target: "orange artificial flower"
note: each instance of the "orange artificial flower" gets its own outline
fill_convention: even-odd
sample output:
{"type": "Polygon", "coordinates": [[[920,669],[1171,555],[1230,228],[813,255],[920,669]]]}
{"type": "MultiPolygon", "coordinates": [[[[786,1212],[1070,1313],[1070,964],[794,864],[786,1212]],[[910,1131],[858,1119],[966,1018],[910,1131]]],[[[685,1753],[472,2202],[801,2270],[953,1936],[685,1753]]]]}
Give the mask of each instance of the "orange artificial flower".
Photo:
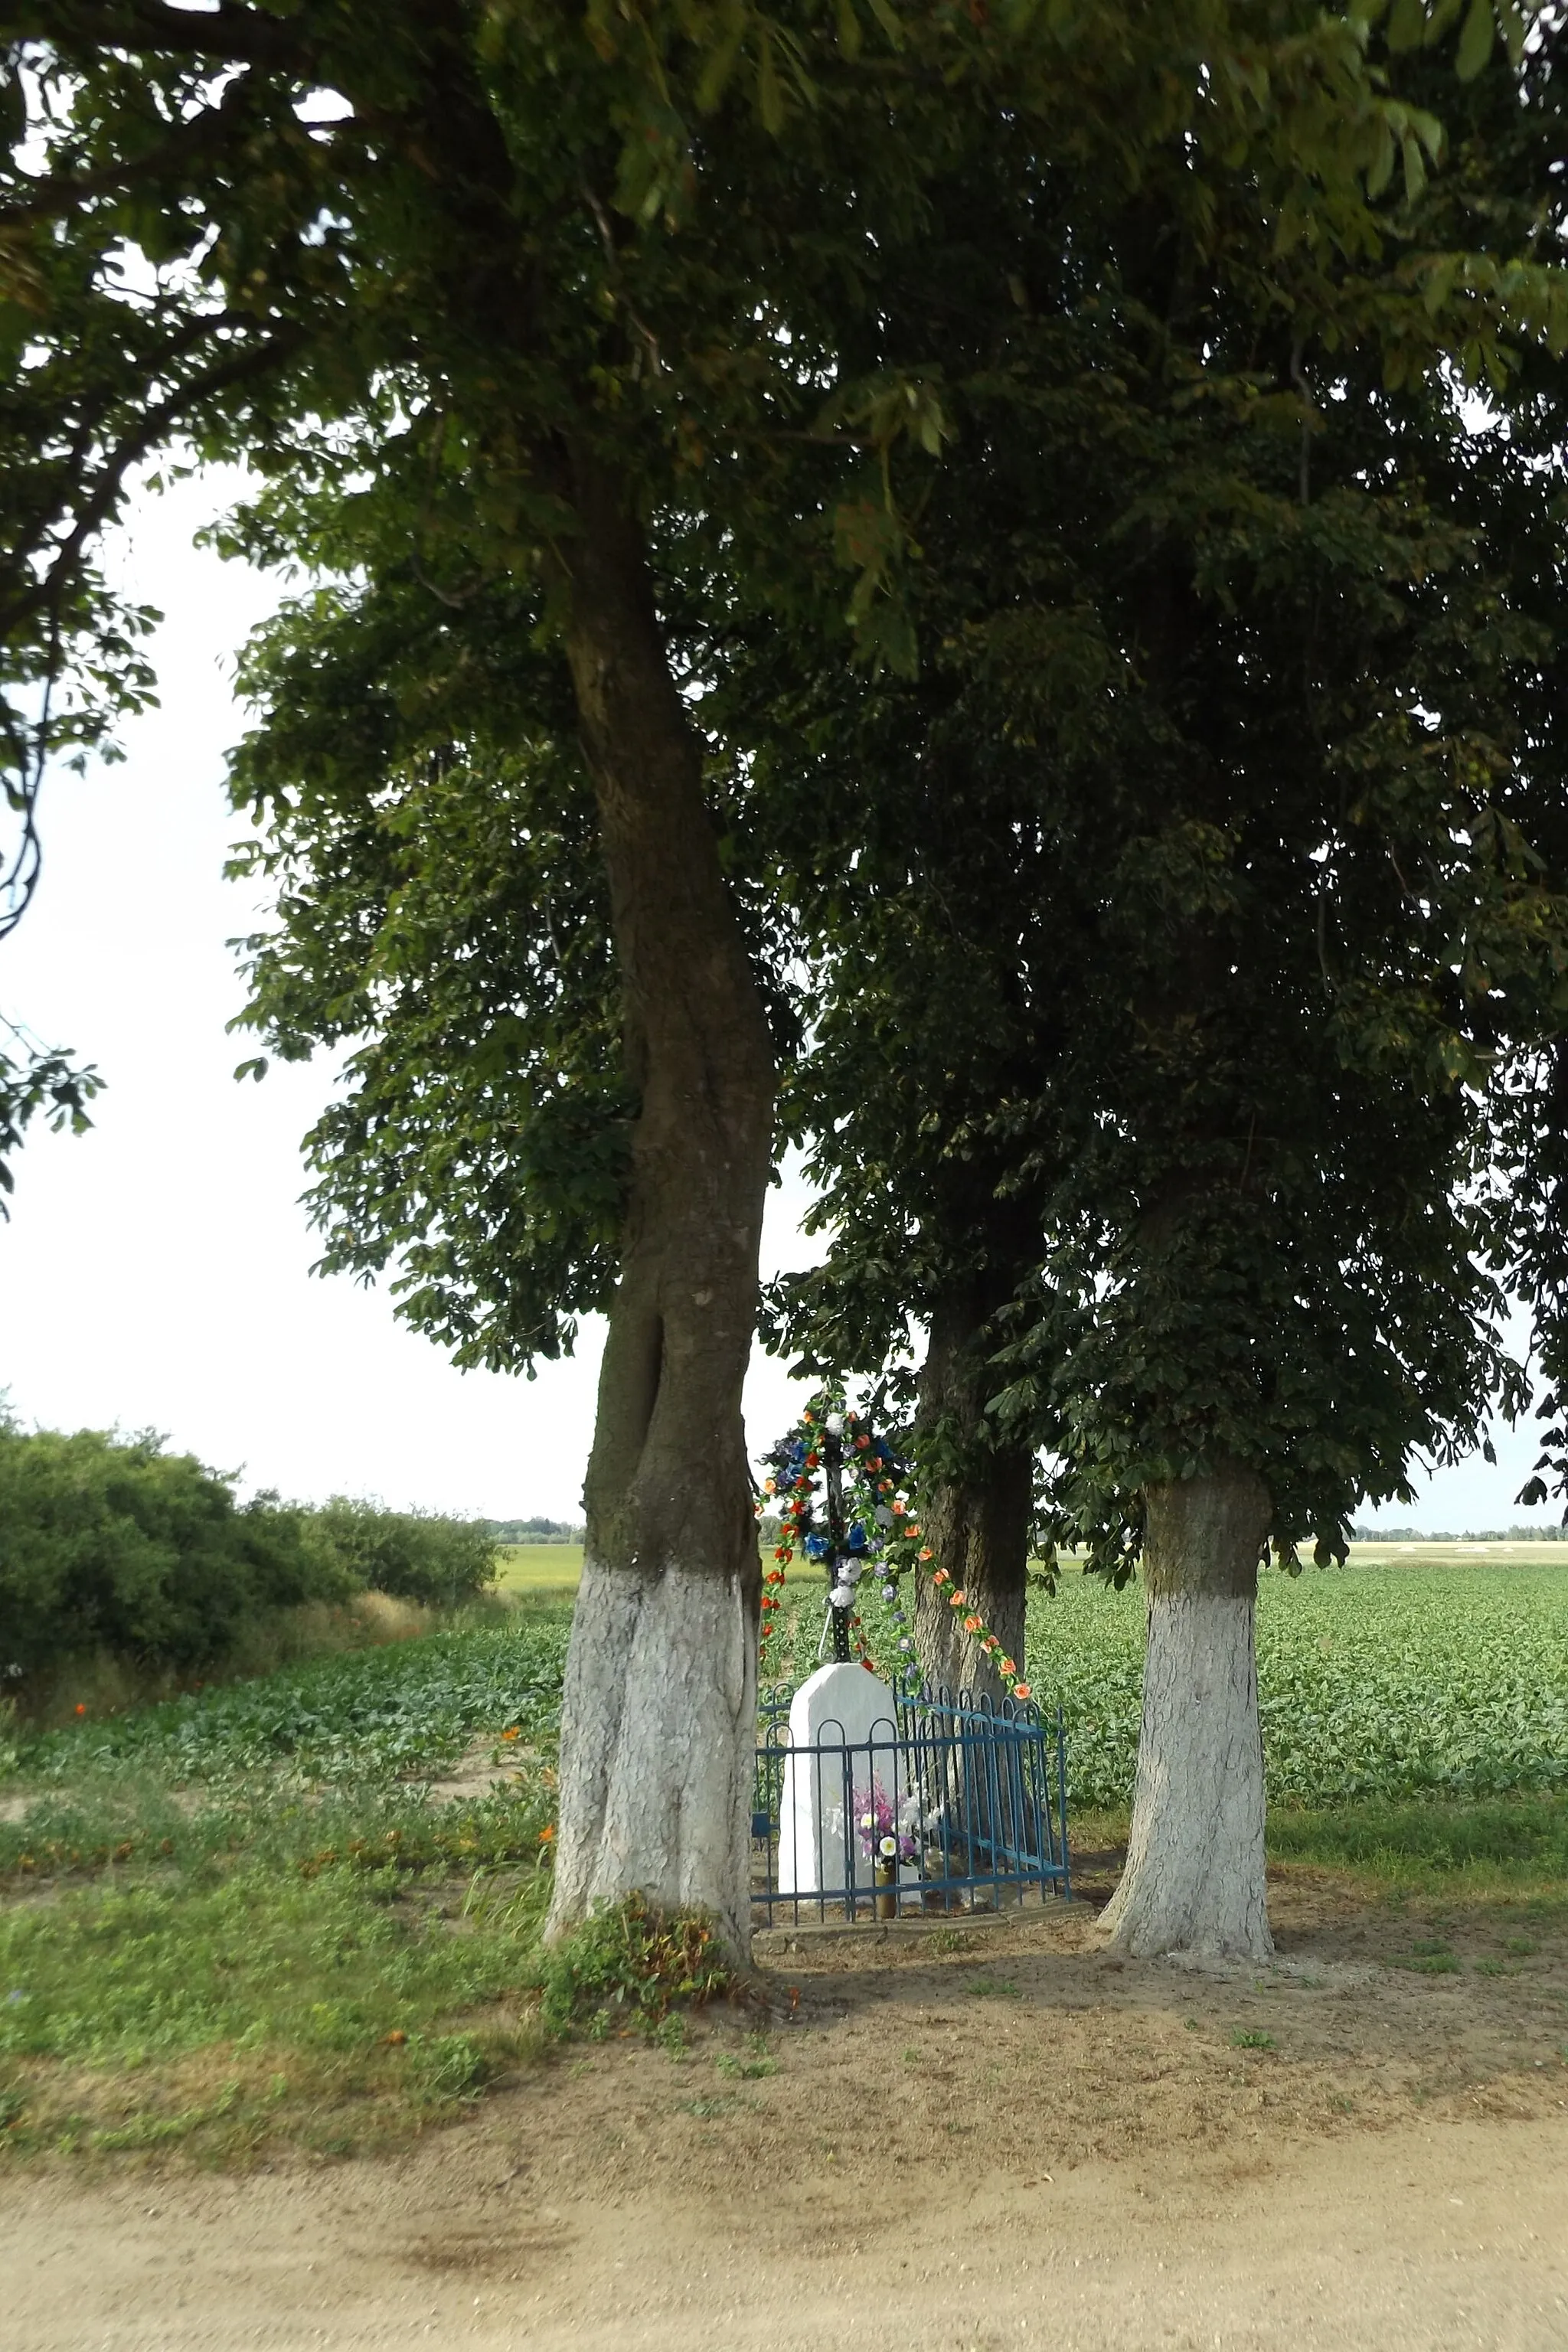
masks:
{"type": "Polygon", "coordinates": [[[1019,1682],[1014,1685],[1014,1696],[1020,1700],[1027,1700],[1032,1696],[1031,1686],[1026,1682],[1019,1682]]]}
{"type": "Polygon", "coordinates": [[[547,1843],[553,1841],[556,1835],[556,1830],[554,1824],[546,1824],[539,1833],[540,1843],[547,1843]]]}
{"type": "Polygon", "coordinates": [[[964,1629],[971,1633],[978,1633],[981,1629],[982,1621],[977,1615],[970,1614],[964,1618],[964,1629]]]}
{"type": "Polygon", "coordinates": [[[520,1727],[514,1726],[502,1730],[500,1738],[503,1741],[510,1742],[517,1740],[520,1737],[520,1727]]]}

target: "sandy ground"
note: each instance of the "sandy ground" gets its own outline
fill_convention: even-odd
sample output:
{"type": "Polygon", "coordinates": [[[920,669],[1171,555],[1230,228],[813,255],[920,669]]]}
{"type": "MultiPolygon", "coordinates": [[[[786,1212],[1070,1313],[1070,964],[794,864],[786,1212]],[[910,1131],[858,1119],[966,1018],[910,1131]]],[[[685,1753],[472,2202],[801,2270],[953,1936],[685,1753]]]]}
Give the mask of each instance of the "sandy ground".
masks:
{"type": "Polygon", "coordinates": [[[1329,1882],[1291,1872],[1273,1890],[1280,1965],[1269,1972],[1205,1978],[1163,1964],[1116,1964],[1091,1949],[1087,1906],[946,1932],[770,1940],[762,2009],[712,2015],[681,2058],[628,2041],[568,2051],[396,2159],[283,2167],[236,2178],[134,2168],[0,2175],[0,2344],[9,2352],[292,2352],[441,2344],[471,2352],[676,2352],[696,2344],[745,2352],[988,2352],[1036,2343],[1075,2352],[1155,2352],[1155,2347],[1483,2347],[1568,2348],[1568,1939],[1554,1921],[1458,1912],[1446,1920],[1357,1910],[1329,1882]],[[1389,1965],[1436,1941],[1453,1948],[1458,1973],[1389,1965]]]}

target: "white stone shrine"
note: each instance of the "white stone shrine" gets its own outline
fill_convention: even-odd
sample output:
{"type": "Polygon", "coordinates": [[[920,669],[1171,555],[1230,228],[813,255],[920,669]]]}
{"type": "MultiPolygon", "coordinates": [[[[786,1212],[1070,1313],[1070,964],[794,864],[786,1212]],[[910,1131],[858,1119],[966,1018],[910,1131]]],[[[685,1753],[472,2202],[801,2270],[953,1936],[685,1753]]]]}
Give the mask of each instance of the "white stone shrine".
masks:
{"type": "MultiPolygon", "coordinates": [[[[874,1885],[874,1861],[859,1831],[859,1817],[871,1802],[875,1782],[891,1803],[904,1796],[895,1696],[889,1685],[858,1664],[835,1663],[818,1667],[798,1688],[791,1703],[781,1798],[777,1882],[780,1894],[804,1895],[874,1885]],[[874,1742],[870,1752],[842,1759],[835,1749],[862,1748],[874,1742]]],[[[914,1879],[919,1874],[906,1865],[898,1873],[901,1881],[914,1879]]]]}

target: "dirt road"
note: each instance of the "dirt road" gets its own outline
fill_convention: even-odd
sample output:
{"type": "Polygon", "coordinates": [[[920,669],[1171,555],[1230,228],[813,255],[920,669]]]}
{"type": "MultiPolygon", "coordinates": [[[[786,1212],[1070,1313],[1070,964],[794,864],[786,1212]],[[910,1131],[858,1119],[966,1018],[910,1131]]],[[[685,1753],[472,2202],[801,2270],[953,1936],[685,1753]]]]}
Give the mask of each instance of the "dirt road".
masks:
{"type": "Polygon", "coordinates": [[[1106,1960],[1088,1949],[1086,1919],[1048,1916],[956,1937],[776,1948],[770,1957],[772,2014],[715,2017],[682,2059],[629,2042],[574,2052],[529,2074],[402,2157],[217,2177],[132,2170],[0,2174],[0,2344],[10,2352],[342,2352],[439,2344],[464,2352],[970,2352],[1039,2343],[1068,2352],[1155,2352],[1155,2347],[1566,2352],[1568,2325],[1568,1946],[1554,1924],[1363,1916],[1300,1880],[1275,1892],[1281,1968],[1224,1979],[1106,1960]]]}

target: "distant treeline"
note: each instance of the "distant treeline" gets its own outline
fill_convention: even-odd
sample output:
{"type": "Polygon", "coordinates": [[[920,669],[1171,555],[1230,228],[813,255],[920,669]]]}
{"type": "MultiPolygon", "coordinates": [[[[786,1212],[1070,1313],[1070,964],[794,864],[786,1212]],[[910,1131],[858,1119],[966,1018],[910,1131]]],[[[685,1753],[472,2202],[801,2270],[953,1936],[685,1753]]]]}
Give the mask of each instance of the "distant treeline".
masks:
{"type": "Polygon", "coordinates": [[[542,1516],[508,1520],[489,1519],[477,1522],[498,1544],[511,1545],[541,1544],[545,1545],[583,1543],[585,1530],[582,1523],[559,1522],[542,1516]]]}
{"type": "Polygon", "coordinates": [[[341,1603],[369,1589],[437,1608],[457,1606],[490,1585],[497,1571],[497,1541],[483,1523],[338,1496],[317,1507],[288,1503],[272,1493],[237,1502],[233,1475],[215,1473],[188,1454],[171,1454],[156,1433],[22,1432],[0,1407],[0,1694],[67,1659],[99,1654],[141,1664],[180,1670],[204,1665],[231,1651],[247,1628],[307,1603],[341,1603]]]}
{"type": "Polygon", "coordinates": [[[1409,1527],[1352,1527],[1351,1533],[1356,1542],[1412,1542],[1416,1543],[1563,1541],[1568,1531],[1559,1525],[1516,1525],[1505,1529],[1451,1531],[1446,1530],[1427,1531],[1409,1527]]]}

